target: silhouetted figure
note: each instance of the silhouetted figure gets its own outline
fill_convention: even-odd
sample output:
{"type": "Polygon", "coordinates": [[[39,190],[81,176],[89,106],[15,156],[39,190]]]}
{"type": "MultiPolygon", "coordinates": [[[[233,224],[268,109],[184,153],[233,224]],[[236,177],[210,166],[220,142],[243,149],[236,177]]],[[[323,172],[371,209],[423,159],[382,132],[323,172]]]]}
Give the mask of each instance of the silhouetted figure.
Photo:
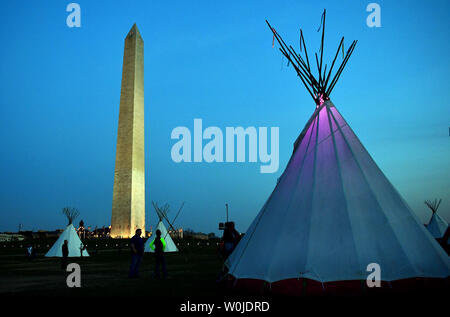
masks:
{"type": "Polygon", "coordinates": [[[155,239],[151,242],[150,246],[154,251],[155,260],[155,264],[154,277],[159,279],[160,277],[160,265],[162,270],[164,280],[167,276],[166,264],[165,260],[164,251],[166,247],[166,243],[164,239],[164,238],[161,237],[161,232],[158,228],[158,230],[156,230],[156,235],[155,239]]]}
{"type": "Polygon", "coordinates": [[[140,264],[141,263],[144,251],[144,243],[142,238],[141,237],[141,229],[137,229],[135,235],[131,238],[130,245],[132,256],[132,257],[129,274],[129,278],[137,278],[139,274],[139,270],[140,264]]]}
{"type": "Polygon", "coordinates": [[[32,247],[31,245],[27,247],[27,257],[31,262],[32,256],[33,245],[32,247]]]}
{"type": "MultiPolygon", "coordinates": [[[[235,228],[234,222],[226,222],[222,239],[220,244],[219,251],[222,256],[225,261],[236,247],[240,240],[241,236],[235,228]]],[[[227,274],[228,270],[226,266],[223,266],[222,270],[219,273],[218,279],[215,281],[220,283],[227,274]]]]}
{"type": "Polygon", "coordinates": [[[83,252],[86,248],[86,247],[82,242],[80,245],[80,257],[83,257],[83,252]]]}
{"type": "Polygon", "coordinates": [[[61,268],[65,270],[66,270],[67,266],[67,261],[69,253],[68,244],[68,240],[64,240],[64,242],[62,248],[62,255],[61,268]]]}
{"type": "Polygon", "coordinates": [[[37,248],[34,244],[32,247],[31,253],[31,257],[30,259],[32,260],[36,258],[37,254],[37,248]]]}
{"type": "Polygon", "coordinates": [[[222,254],[225,259],[230,255],[238,243],[240,239],[240,236],[236,229],[235,230],[234,222],[227,222],[225,225],[224,233],[222,238],[223,246],[222,254]]]}

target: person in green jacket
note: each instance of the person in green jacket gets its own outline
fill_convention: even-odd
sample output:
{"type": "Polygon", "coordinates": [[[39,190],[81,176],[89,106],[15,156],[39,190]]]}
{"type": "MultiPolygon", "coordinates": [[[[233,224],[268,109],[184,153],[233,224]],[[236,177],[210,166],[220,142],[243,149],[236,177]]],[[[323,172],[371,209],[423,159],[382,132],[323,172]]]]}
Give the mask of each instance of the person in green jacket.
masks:
{"type": "Polygon", "coordinates": [[[164,251],[166,247],[166,243],[164,239],[164,238],[161,237],[161,232],[158,228],[158,230],[156,230],[156,237],[150,244],[151,249],[154,251],[155,259],[155,264],[154,277],[158,279],[160,278],[160,265],[162,270],[164,280],[167,276],[166,265],[165,260],[164,251]]]}

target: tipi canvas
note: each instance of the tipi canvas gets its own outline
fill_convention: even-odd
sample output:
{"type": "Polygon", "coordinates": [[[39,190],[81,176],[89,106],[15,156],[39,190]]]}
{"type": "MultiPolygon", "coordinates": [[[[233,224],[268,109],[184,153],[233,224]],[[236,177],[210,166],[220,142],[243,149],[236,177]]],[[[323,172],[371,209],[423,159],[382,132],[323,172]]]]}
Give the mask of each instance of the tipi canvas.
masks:
{"type": "Polygon", "coordinates": [[[356,40],[351,44],[334,78],[330,76],[337,57],[343,49],[343,37],[330,68],[322,65],[322,61],[325,15],[325,10],[322,19],[322,40],[320,52],[315,61],[318,68],[319,78],[313,77],[301,30],[304,58],[284,42],[276,31],[268,24],[279,44],[281,52],[288,59],[316,103],[316,108],[294,145],[294,150],[286,168],[268,199],[233,252],[225,262],[229,273],[235,280],[234,285],[238,285],[239,280],[252,281],[264,281],[272,290],[281,284],[291,292],[310,280],[312,284],[319,282],[321,290],[338,281],[360,286],[368,277],[373,267],[379,266],[381,272],[380,281],[394,281],[418,277],[431,278],[447,278],[450,274],[450,262],[448,256],[419,220],[380,169],[329,98],[331,92],[356,45],[356,40]]]}
{"type": "Polygon", "coordinates": [[[82,256],[89,256],[89,255],[86,249],[82,251],[80,250],[83,245],[73,225],[69,224],[53,245],[50,250],[46,253],[45,257],[62,257],[62,247],[64,240],[68,240],[68,245],[69,253],[68,257],[80,257],[82,252],[82,256]]]}
{"type": "Polygon", "coordinates": [[[271,195],[228,260],[229,271],[234,277],[259,279],[271,282],[300,277],[323,282],[349,280],[364,280],[368,277],[367,266],[371,263],[379,263],[382,273],[382,280],[389,281],[417,277],[448,277],[450,270],[449,258],[410,209],[370,156],[359,140],[329,99],[316,110],[300,136],[293,154],[285,170],[271,195]]]}
{"type": "Polygon", "coordinates": [[[428,230],[434,238],[439,239],[443,237],[448,227],[448,223],[443,219],[436,212],[434,213],[433,213],[432,217],[427,227],[428,230]]]}
{"type": "MultiPolygon", "coordinates": [[[[155,231],[156,233],[156,229],[161,231],[161,237],[164,238],[164,239],[166,243],[166,247],[164,252],[178,252],[178,249],[175,244],[171,237],[162,221],[159,221],[155,231]]],[[[144,252],[149,252],[153,253],[154,251],[150,246],[151,242],[153,241],[157,234],[153,233],[151,237],[148,238],[145,244],[144,252]]]]}

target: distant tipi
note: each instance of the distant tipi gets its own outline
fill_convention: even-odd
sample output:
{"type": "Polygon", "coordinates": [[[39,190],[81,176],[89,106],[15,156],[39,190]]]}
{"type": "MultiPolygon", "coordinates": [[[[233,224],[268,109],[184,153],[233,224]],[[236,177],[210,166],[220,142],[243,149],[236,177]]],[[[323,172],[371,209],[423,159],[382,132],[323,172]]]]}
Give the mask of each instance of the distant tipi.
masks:
{"type": "Polygon", "coordinates": [[[432,212],[432,216],[429,222],[426,226],[428,230],[434,238],[438,239],[443,238],[446,232],[448,227],[448,223],[443,219],[439,216],[437,212],[439,207],[442,200],[441,199],[437,200],[437,199],[433,201],[426,200],[425,203],[429,208],[432,212]]]}
{"type": "Polygon", "coordinates": [[[155,233],[157,229],[161,231],[161,237],[165,240],[166,244],[166,248],[165,248],[164,252],[178,252],[178,249],[175,244],[171,237],[162,221],[160,220],[156,228],[151,237],[148,238],[145,244],[144,252],[149,252],[153,253],[155,251],[151,248],[150,244],[154,239],[156,235],[155,233]]]}
{"type": "Polygon", "coordinates": [[[166,246],[164,252],[177,252],[179,251],[167,230],[163,222],[163,218],[167,220],[167,214],[170,207],[167,203],[163,206],[158,206],[158,204],[152,201],[152,204],[158,217],[159,221],[157,226],[151,237],[148,238],[145,244],[144,252],[149,252],[153,253],[154,251],[151,246],[152,241],[154,241],[156,234],[156,230],[161,230],[161,238],[165,239],[166,246]]]}
{"type": "Polygon", "coordinates": [[[68,240],[68,245],[69,253],[68,257],[72,257],[89,256],[89,254],[85,247],[81,241],[73,225],[69,224],[53,245],[50,250],[46,253],[45,257],[62,257],[62,245],[64,244],[64,240],[68,240]]]}
{"type": "Polygon", "coordinates": [[[343,47],[342,39],[330,68],[322,64],[325,10],[322,19],[322,39],[320,55],[316,55],[315,63],[318,67],[319,79],[312,75],[302,31],[300,37],[305,57],[297,53],[291,46],[287,46],[276,31],[268,24],[280,45],[280,49],[297,73],[316,103],[316,108],[294,145],[294,151],[274,190],[227,261],[226,266],[236,288],[240,285],[254,285],[259,291],[263,288],[290,294],[299,294],[312,285],[321,291],[328,291],[332,286],[344,290],[343,283],[361,288],[371,271],[370,265],[379,265],[381,272],[381,281],[389,282],[412,278],[447,278],[450,274],[450,261],[447,255],[419,220],[376,164],[348,124],[329,98],[331,92],[356,45],[356,40],[349,47],[341,65],[332,79],[330,75],[337,57],[343,47]]]}

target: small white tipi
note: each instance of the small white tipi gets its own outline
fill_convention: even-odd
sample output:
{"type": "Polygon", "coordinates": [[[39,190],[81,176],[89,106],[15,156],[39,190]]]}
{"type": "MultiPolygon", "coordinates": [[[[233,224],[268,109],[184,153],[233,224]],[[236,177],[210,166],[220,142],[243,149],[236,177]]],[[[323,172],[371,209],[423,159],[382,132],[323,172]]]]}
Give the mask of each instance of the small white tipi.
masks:
{"type": "Polygon", "coordinates": [[[160,220],[154,232],[151,237],[148,238],[145,244],[144,252],[149,252],[153,253],[154,251],[150,246],[151,243],[157,235],[155,233],[157,229],[161,231],[161,237],[164,238],[164,239],[166,243],[166,247],[164,252],[178,252],[178,249],[175,244],[171,237],[162,221],[160,220]]]}
{"type": "Polygon", "coordinates": [[[431,200],[427,200],[424,202],[427,207],[432,211],[432,216],[429,222],[426,226],[428,230],[434,238],[438,239],[442,238],[445,234],[448,227],[448,223],[437,214],[438,209],[441,203],[442,199],[436,199],[432,201],[431,200]]]}
{"type": "Polygon", "coordinates": [[[443,237],[448,227],[448,223],[443,219],[436,213],[434,213],[428,225],[427,226],[428,231],[430,232],[433,237],[438,239],[443,237]]]}
{"type": "Polygon", "coordinates": [[[89,256],[89,255],[86,249],[82,251],[80,250],[83,245],[73,225],[69,224],[53,245],[50,250],[46,253],[45,257],[62,257],[62,247],[65,239],[68,241],[68,245],[69,253],[68,257],[80,257],[82,252],[82,256],[89,256]]]}

